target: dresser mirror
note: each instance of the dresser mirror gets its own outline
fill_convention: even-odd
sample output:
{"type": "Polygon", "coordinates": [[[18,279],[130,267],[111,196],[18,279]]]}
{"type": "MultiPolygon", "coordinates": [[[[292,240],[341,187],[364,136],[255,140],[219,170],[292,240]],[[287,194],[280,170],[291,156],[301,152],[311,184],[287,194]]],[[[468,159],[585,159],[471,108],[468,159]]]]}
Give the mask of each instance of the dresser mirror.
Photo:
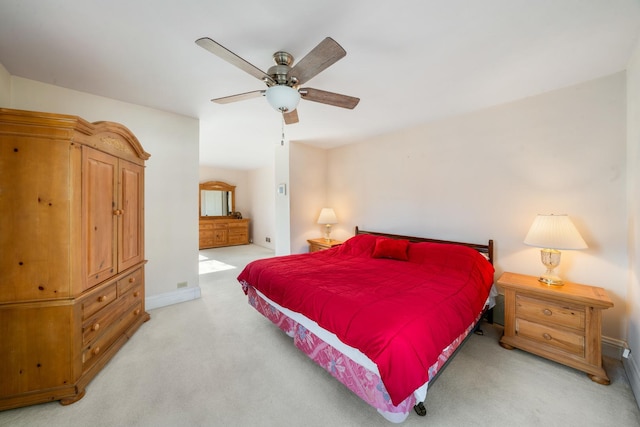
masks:
{"type": "Polygon", "coordinates": [[[218,181],[209,181],[200,183],[199,188],[200,193],[199,198],[199,211],[201,217],[227,217],[235,211],[235,187],[224,182],[218,181]]]}

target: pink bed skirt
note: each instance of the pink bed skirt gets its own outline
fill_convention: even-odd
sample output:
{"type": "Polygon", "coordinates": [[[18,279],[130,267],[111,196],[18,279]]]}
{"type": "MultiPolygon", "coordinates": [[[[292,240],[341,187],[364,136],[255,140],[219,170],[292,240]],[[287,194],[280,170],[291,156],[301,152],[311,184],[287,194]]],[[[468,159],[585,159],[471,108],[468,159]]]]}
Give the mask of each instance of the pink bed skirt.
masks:
{"type": "MultiPolygon", "coordinates": [[[[378,374],[367,369],[322,340],[302,325],[288,317],[260,296],[252,286],[243,284],[247,293],[249,304],[275,324],[288,335],[293,338],[294,344],[314,361],[367,403],[374,408],[389,421],[397,423],[404,421],[416,403],[415,395],[411,395],[398,405],[393,405],[378,374]]],[[[443,351],[436,362],[429,369],[429,378],[432,379],[445,363],[468,334],[473,330],[475,323],[471,326],[443,351]]]]}

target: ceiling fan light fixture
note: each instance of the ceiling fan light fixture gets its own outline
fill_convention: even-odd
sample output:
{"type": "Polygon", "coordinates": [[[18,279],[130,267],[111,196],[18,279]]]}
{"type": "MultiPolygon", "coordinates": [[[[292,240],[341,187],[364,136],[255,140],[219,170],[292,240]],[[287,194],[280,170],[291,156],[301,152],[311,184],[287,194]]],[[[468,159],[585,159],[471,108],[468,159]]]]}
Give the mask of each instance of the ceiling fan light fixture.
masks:
{"type": "Polygon", "coordinates": [[[268,88],[265,95],[269,104],[276,110],[280,112],[289,112],[296,109],[300,99],[300,93],[294,88],[284,85],[276,85],[268,88]]]}

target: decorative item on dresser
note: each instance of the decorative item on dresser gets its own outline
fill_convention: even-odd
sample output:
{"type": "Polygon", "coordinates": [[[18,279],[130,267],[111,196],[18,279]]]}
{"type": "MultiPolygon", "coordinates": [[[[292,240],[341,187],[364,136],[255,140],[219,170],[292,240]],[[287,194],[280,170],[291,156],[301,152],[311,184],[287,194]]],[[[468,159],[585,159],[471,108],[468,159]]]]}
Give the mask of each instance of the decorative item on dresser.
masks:
{"type": "Polygon", "coordinates": [[[342,241],[330,239],[328,242],[325,238],[318,238],[316,239],[308,239],[307,241],[309,244],[309,252],[314,252],[322,250],[329,249],[333,247],[341,245],[344,242],[342,241]]]}
{"type": "Polygon", "coordinates": [[[249,219],[243,219],[240,212],[235,211],[235,186],[219,181],[200,182],[199,189],[200,218],[199,223],[199,249],[248,244],[249,240],[249,219]]]}
{"type": "Polygon", "coordinates": [[[610,381],[602,365],[601,346],[601,311],[614,306],[603,288],[567,282],[562,287],[546,285],[540,282],[537,277],[505,272],[497,281],[498,286],[504,289],[505,301],[505,321],[504,334],[499,344],[506,349],[518,348],[585,372],[595,382],[608,385],[610,381]]]}
{"type": "Polygon", "coordinates": [[[4,109],[0,109],[0,245],[3,255],[0,259],[0,410],[55,400],[67,405],[81,399],[90,381],[150,316],[145,310],[144,264],[144,163],[149,157],[133,134],[122,125],[110,122],[90,123],[75,116],[4,109]]]}

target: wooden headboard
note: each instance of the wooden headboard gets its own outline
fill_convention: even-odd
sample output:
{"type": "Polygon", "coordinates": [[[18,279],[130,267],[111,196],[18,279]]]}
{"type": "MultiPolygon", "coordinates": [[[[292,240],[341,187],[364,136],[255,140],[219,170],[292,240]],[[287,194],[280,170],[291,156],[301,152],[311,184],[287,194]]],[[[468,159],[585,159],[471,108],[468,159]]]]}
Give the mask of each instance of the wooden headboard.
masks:
{"type": "Polygon", "coordinates": [[[367,234],[398,239],[405,239],[415,243],[422,242],[426,242],[450,244],[463,245],[474,249],[483,254],[485,254],[491,264],[493,264],[493,240],[490,239],[487,244],[479,244],[433,239],[410,236],[399,235],[379,232],[360,230],[357,225],[355,228],[355,234],[367,234]]]}

